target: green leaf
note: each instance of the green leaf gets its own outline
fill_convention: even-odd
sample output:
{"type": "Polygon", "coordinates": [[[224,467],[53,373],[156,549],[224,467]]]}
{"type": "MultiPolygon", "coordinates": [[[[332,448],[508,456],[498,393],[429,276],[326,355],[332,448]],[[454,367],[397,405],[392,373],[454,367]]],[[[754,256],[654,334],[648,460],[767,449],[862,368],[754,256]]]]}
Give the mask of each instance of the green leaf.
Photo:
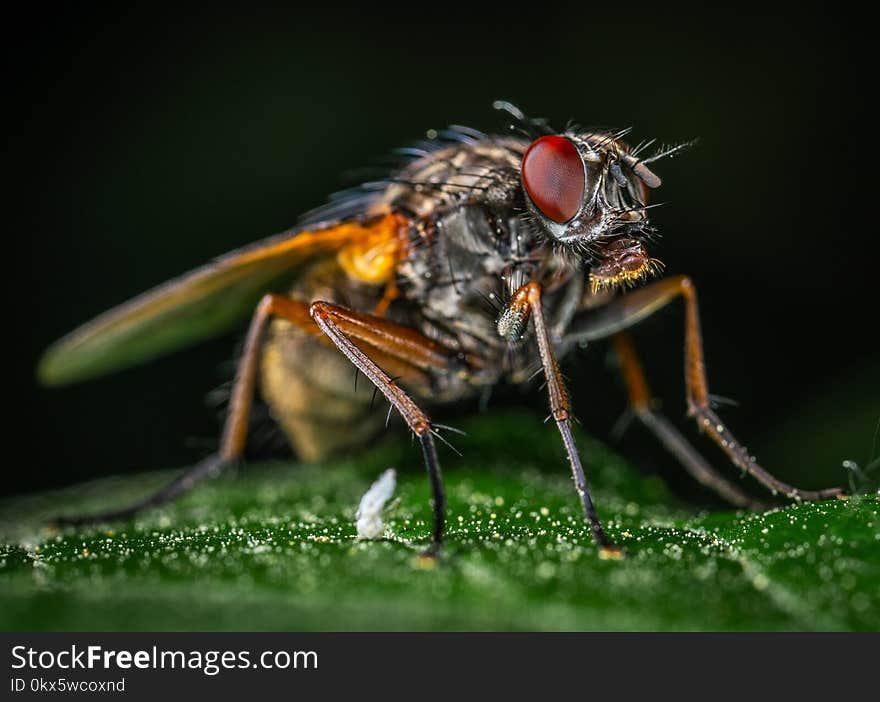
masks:
{"type": "Polygon", "coordinates": [[[466,422],[467,437],[453,437],[464,458],[442,451],[449,502],[448,542],[437,564],[418,558],[431,530],[429,492],[417,449],[407,441],[385,443],[359,457],[318,465],[267,464],[213,481],[179,502],[128,523],[52,533],[43,525],[54,515],[118,506],[169,480],[169,472],[107,479],[69,489],[0,501],[0,629],[147,630],[359,629],[740,630],[877,630],[880,626],[880,503],[875,496],[797,505],[764,513],[698,513],[674,499],[657,479],[640,475],[600,443],[577,436],[597,505],[612,538],[625,549],[622,561],[600,560],[584,523],[555,431],[530,416],[494,413],[466,422]],[[388,519],[388,539],[366,542],[355,539],[354,511],[364,490],[389,465],[399,469],[398,504],[388,519]]]}

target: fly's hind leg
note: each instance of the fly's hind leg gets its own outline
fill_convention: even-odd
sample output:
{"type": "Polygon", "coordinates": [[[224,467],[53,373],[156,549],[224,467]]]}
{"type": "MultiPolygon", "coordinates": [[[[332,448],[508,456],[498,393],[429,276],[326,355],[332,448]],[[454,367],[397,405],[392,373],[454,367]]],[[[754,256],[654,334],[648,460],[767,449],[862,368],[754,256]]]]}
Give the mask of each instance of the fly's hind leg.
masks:
{"type": "Polygon", "coordinates": [[[187,492],[204,479],[214,476],[239,459],[244,449],[261,347],[266,325],[271,316],[279,314],[294,315],[300,323],[308,323],[308,313],[296,315],[297,309],[290,307],[291,300],[272,294],[263,297],[257,307],[249,327],[243,352],[238,364],[221,440],[220,450],[204,459],[178,477],[167,486],[139,501],[118,509],[87,515],[62,516],[54,519],[53,523],[60,525],[84,525],[132,518],[140,512],[169,503],[187,492]]]}
{"type": "Polygon", "coordinates": [[[436,551],[442,541],[445,512],[445,500],[430,421],[409,396],[365,353],[351,339],[357,340],[377,359],[407,381],[427,385],[429,371],[448,370],[465,362],[455,352],[412,329],[370,315],[360,314],[329,303],[317,302],[310,306],[282,295],[268,294],[259,302],[248,331],[243,354],[238,365],[219,452],[205,459],[163,489],[132,505],[119,509],[91,515],[57,518],[54,523],[79,525],[129,518],[144,510],[166,503],[185,493],[202,480],[215,474],[242,456],[245,445],[262,344],[268,319],[279,317],[335,346],[351,360],[361,373],[368,377],[399,412],[419,439],[430,479],[434,500],[434,528],[431,551],[436,551]]]}
{"type": "Polygon", "coordinates": [[[680,296],[685,302],[685,381],[689,415],[695,420],[700,430],[707,434],[725,453],[736,466],[749,474],[775,494],[781,494],[795,501],[827,499],[844,495],[844,490],[837,487],[820,490],[804,490],[781,481],[762,467],[736,439],[710,406],[699,321],[696,291],[690,277],[676,276],[655,283],[623,296],[595,310],[583,313],[576,317],[569,329],[569,341],[580,342],[609,337],[632,326],[680,296]]]}
{"type": "Polygon", "coordinates": [[[217,475],[228,465],[219,454],[214,454],[200,461],[166,486],[145,498],[121,508],[92,514],[78,515],[63,515],[50,520],[52,525],[63,526],[78,526],[130,519],[143,511],[166,504],[189,491],[198,483],[207,478],[217,475]]]}

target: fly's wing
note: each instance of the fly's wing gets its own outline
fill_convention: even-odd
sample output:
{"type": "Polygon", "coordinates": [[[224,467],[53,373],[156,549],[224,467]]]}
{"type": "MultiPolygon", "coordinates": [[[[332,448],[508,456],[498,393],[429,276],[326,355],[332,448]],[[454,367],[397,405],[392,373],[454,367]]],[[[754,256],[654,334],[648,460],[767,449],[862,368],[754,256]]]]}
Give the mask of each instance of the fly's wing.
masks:
{"type": "Polygon", "coordinates": [[[45,385],[63,385],[102,375],[141,363],[221,332],[252,311],[261,296],[304,261],[314,256],[340,251],[347,246],[355,246],[366,237],[391,236],[398,223],[397,215],[385,214],[365,219],[314,225],[304,229],[291,230],[217,258],[205,266],[159,286],[103,314],[64,337],[49,348],[40,360],[37,371],[38,379],[45,385]]]}

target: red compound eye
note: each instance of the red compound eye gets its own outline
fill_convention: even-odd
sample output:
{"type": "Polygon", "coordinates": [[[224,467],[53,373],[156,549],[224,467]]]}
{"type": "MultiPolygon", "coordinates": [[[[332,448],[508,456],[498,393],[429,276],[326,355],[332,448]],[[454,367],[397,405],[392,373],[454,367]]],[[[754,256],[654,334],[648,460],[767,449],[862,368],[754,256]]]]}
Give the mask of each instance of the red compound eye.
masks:
{"type": "Polygon", "coordinates": [[[584,167],[578,150],[569,139],[559,136],[545,136],[536,140],[530,145],[523,158],[522,165],[522,177],[525,188],[532,201],[544,215],[555,222],[562,223],[572,219],[580,209],[584,195],[585,185],[584,167]]]}

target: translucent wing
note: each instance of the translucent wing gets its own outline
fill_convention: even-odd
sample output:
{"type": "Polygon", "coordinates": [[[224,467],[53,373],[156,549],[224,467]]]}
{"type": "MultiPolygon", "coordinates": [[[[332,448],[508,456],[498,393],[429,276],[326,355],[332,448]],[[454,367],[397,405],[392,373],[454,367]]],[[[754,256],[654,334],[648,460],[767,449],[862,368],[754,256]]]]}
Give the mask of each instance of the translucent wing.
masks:
{"type": "Polygon", "coordinates": [[[367,219],[313,225],[305,229],[291,230],[219,257],[203,267],[161,285],[103,314],[64,337],[49,348],[40,360],[37,373],[41,382],[48,385],[61,385],[83,380],[141,363],[221,332],[253,310],[261,295],[311,257],[341,250],[347,246],[358,246],[364,239],[389,234],[399,221],[396,215],[386,214],[367,219]]]}

